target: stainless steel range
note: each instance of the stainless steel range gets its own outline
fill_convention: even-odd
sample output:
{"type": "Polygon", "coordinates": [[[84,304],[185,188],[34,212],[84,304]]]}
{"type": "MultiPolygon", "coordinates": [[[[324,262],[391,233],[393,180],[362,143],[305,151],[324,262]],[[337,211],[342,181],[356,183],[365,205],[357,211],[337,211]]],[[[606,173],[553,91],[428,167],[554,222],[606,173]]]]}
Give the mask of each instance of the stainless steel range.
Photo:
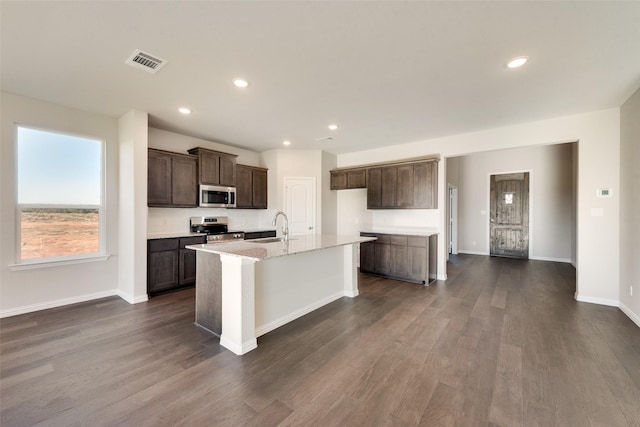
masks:
{"type": "Polygon", "coordinates": [[[244,232],[229,232],[228,227],[228,217],[221,216],[223,217],[190,217],[190,228],[191,232],[203,233],[207,233],[207,243],[222,242],[236,240],[244,240],[244,232]]]}

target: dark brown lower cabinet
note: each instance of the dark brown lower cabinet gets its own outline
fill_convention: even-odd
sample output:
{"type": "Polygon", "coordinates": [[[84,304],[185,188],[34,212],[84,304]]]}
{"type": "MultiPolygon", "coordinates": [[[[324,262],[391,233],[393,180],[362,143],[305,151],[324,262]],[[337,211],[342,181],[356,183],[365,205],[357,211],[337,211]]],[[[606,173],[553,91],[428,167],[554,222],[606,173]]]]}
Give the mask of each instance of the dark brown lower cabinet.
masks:
{"type": "Polygon", "coordinates": [[[195,237],[189,237],[158,239],[148,239],[147,291],[149,295],[153,295],[164,292],[195,284],[196,274],[196,252],[185,248],[188,245],[201,244],[206,242],[206,236],[199,236],[195,237]]]}
{"type": "Polygon", "coordinates": [[[389,234],[361,232],[361,236],[376,237],[377,241],[360,243],[360,272],[423,284],[428,284],[437,279],[437,261],[436,257],[437,245],[437,235],[424,236],[393,235],[389,234]]]}

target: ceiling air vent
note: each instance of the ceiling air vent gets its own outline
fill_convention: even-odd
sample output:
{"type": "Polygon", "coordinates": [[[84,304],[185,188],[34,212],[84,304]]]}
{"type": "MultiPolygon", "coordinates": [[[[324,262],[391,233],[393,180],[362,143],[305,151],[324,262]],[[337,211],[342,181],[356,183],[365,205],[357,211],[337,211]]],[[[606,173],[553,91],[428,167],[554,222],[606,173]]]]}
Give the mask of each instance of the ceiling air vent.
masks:
{"type": "Polygon", "coordinates": [[[133,53],[125,62],[127,64],[154,74],[164,66],[168,61],[158,58],[158,57],[142,51],[137,48],[133,53]]]}

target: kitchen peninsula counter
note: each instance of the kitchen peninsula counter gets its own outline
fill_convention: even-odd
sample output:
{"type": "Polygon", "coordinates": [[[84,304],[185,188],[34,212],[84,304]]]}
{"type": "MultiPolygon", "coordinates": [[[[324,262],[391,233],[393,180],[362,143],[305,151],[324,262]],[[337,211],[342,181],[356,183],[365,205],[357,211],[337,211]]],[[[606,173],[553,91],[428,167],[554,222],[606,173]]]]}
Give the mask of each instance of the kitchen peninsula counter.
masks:
{"type": "Polygon", "coordinates": [[[247,353],[257,347],[257,337],[344,296],[353,297],[358,296],[357,275],[357,247],[359,243],[376,240],[370,237],[316,234],[312,235],[297,236],[287,241],[264,239],[186,246],[197,252],[196,285],[196,324],[220,336],[220,344],[239,355],[247,353]]]}

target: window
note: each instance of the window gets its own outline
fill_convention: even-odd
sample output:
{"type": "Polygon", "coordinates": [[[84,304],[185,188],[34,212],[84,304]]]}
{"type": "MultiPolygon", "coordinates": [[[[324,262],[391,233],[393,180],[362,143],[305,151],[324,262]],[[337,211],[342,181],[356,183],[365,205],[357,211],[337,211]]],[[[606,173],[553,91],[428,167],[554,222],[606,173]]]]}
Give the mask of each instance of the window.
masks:
{"type": "Polygon", "coordinates": [[[103,157],[103,141],[19,126],[17,130],[17,257],[20,262],[44,262],[82,258],[104,254],[103,157]]]}

